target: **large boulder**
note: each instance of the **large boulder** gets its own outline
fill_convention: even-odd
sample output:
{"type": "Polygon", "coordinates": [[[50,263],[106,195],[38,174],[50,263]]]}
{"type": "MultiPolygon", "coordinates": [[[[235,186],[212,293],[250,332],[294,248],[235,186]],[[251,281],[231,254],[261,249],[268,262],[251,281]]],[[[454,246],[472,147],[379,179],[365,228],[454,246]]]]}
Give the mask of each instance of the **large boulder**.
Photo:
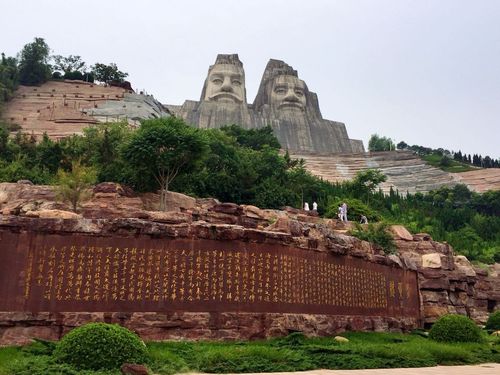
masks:
{"type": "Polygon", "coordinates": [[[441,254],[437,253],[431,253],[429,254],[424,254],[422,257],[422,267],[425,268],[442,268],[441,254]]]}
{"type": "Polygon", "coordinates": [[[476,272],[473,267],[469,260],[464,256],[462,255],[458,255],[453,257],[456,268],[460,271],[464,272],[466,276],[472,277],[476,277],[476,272]]]}
{"type": "Polygon", "coordinates": [[[390,228],[391,233],[392,231],[393,237],[394,239],[398,240],[413,241],[413,236],[404,226],[400,225],[392,225],[390,228]]]}
{"type": "Polygon", "coordinates": [[[73,212],[60,210],[40,210],[36,211],[27,211],[26,216],[30,217],[34,217],[44,219],[81,219],[82,217],[83,216],[73,212]]]}

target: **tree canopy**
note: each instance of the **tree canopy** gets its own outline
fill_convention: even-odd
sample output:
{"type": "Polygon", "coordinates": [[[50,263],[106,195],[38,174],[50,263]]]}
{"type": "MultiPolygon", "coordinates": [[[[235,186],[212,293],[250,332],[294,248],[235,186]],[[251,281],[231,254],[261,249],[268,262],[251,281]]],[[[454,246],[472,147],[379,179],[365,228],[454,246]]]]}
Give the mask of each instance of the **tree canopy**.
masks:
{"type": "Polygon", "coordinates": [[[130,164],[141,178],[152,176],[157,183],[161,194],[161,208],[166,208],[166,192],[172,182],[181,171],[185,173],[191,170],[197,165],[204,154],[207,147],[205,138],[199,130],[188,126],[180,119],[173,117],[148,120],[142,122],[140,129],[132,137],[130,141],[125,147],[123,152],[125,160],[130,164]]]}
{"type": "Polygon", "coordinates": [[[19,79],[21,84],[26,85],[38,85],[47,81],[51,75],[51,67],[48,62],[49,60],[50,48],[43,38],[35,38],[33,42],[26,44],[20,52],[19,61],[19,79]]]}
{"type": "Polygon", "coordinates": [[[53,55],[54,65],[54,69],[58,71],[62,71],[65,75],[74,72],[78,72],[82,73],[85,69],[86,65],[84,61],[82,60],[81,56],[75,55],[70,55],[66,57],[59,55],[53,55]]]}
{"type": "Polygon", "coordinates": [[[370,137],[368,147],[369,151],[386,151],[395,150],[396,148],[392,139],[388,138],[389,137],[379,136],[378,134],[374,134],[370,137]]]}
{"type": "Polygon", "coordinates": [[[92,72],[96,80],[101,82],[108,83],[115,81],[116,82],[123,82],[128,75],[127,73],[120,71],[115,63],[111,63],[108,65],[100,63],[96,63],[92,68],[92,72]]]}

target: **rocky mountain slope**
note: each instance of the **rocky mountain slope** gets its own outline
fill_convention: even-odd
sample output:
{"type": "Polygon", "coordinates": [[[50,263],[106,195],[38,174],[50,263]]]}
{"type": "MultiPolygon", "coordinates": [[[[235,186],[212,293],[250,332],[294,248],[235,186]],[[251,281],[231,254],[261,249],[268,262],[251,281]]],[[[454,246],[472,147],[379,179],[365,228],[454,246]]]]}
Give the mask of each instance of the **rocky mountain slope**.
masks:
{"type": "Polygon", "coordinates": [[[388,193],[391,187],[401,193],[427,192],[442,186],[452,186],[458,183],[464,183],[473,191],[481,192],[500,189],[500,169],[484,169],[462,173],[451,173],[445,172],[428,164],[411,151],[388,151],[384,152],[358,153],[354,154],[325,154],[293,153],[292,158],[304,158],[306,167],[313,174],[331,182],[342,181],[352,179],[358,171],[370,168],[380,169],[387,177],[387,181],[380,186],[383,191],[388,193]]]}
{"type": "Polygon", "coordinates": [[[37,87],[33,86],[20,86],[16,92],[15,97],[6,104],[2,117],[8,123],[20,125],[23,132],[40,136],[45,132],[52,138],[59,138],[82,132],[82,129],[96,123],[103,122],[125,120],[134,125],[138,125],[138,120],[146,118],[168,116],[168,111],[151,96],[138,94],[120,87],[99,85],[80,81],[69,81],[49,81],[37,87]]]}

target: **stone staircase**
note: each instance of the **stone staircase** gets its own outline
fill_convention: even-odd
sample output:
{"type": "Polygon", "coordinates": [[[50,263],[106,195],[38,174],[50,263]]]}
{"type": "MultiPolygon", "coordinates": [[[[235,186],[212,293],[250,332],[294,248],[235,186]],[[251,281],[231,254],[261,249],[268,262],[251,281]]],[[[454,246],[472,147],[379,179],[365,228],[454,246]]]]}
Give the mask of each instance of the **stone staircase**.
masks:
{"type": "Polygon", "coordinates": [[[385,193],[389,192],[391,186],[401,193],[427,192],[442,186],[452,186],[457,183],[456,178],[451,174],[429,165],[410,151],[389,151],[385,152],[379,152],[348,154],[322,154],[292,153],[291,158],[304,158],[306,168],[313,174],[332,182],[349,180],[355,177],[358,171],[369,169],[380,169],[387,177],[387,181],[380,186],[385,193]]]}

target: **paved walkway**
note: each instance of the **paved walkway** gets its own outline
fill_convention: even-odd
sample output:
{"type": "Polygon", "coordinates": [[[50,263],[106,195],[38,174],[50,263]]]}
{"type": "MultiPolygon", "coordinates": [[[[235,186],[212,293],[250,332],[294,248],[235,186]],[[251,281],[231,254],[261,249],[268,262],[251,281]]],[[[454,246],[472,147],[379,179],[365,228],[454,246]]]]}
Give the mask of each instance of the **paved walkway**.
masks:
{"type": "Polygon", "coordinates": [[[318,370],[299,372],[284,372],[252,374],[244,374],[247,375],[328,375],[500,375],[500,364],[492,363],[494,364],[485,364],[470,366],[443,366],[420,368],[388,369],[353,370],[318,370]]]}

